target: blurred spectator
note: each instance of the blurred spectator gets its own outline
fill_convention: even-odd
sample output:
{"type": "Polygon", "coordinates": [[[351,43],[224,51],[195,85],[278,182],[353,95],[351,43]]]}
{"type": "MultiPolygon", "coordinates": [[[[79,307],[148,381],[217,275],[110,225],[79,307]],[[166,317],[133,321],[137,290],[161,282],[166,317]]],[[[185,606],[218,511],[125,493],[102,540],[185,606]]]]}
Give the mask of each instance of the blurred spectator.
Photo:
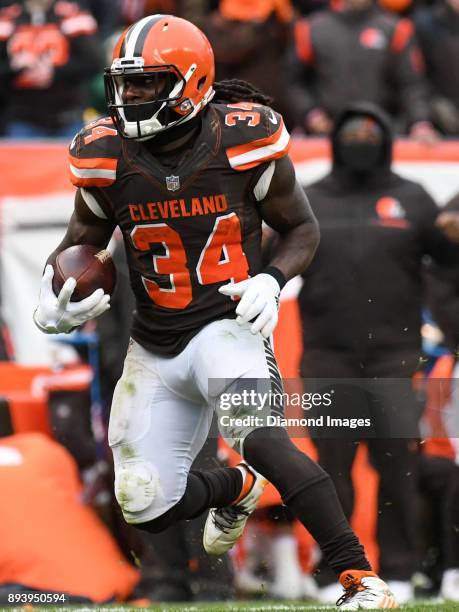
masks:
{"type": "MultiPolygon", "coordinates": [[[[107,602],[114,599],[123,600],[130,594],[138,580],[138,572],[126,562],[110,535],[91,509],[83,505],[77,467],[72,458],[64,448],[41,433],[24,433],[6,436],[0,440],[0,485],[3,498],[9,501],[0,506],[0,604],[9,604],[8,595],[32,592],[65,594],[66,600],[56,599],[54,606],[64,606],[73,603],[107,602]]],[[[2,429],[0,436],[8,432],[2,429]]]]}
{"type": "Polygon", "coordinates": [[[184,18],[196,24],[202,29],[205,27],[205,23],[208,13],[217,9],[219,0],[177,0],[178,9],[175,14],[180,17],[184,18]]]}
{"type": "Polygon", "coordinates": [[[293,118],[290,101],[286,94],[284,72],[283,56],[290,38],[293,11],[290,0],[220,0],[219,9],[209,16],[203,28],[211,43],[214,51],[216,64],[216,75],[218,80],[235,78],[248,81],[274,100],[272,106],[282,114],[287,125],[292,125],[293,118]]]}
{"type": "Polygon", "coordinates": [[[413,6],[413,0],[379,0],[379,5],[386,10],[402,15],[409,13],[413,6]]]}
{"type": "MultiPolygon", "coordinates": [[[[458,266],[459,249],[450,244],[434,225],[438,210],[432,199],[421,186],[391,172],[392,140],[388,123],[381,111],[368,104],[349,106],[337,120],[332,138],[333,166],[331,173],[306,189],[321,227],[321,242],[313,262],[304,275],[304,286],[299,296],[304,348],[301,371],[304,378],[355,379],[355,383],[338,392],[330,408],[332,417],[357,417],[361,411],[377,425],[387,426],[389,432],[378,429],[368,441],[371,460],[380,475],[378,506],[378,541],[380,549],[380,573],[388,582],[400,603],[411,598],[410,579],[415,568],[418,535],[416,530],[418,454],[416,442],[420,407],[412,391],[411,379],[417,368],[421,351],[421,315],[423,302],[422,265],[423,256],[428,253],[442,266],[458,266]],[[359,388],[358,379],[401,379],[386,386],[387,398],[359,388]],[[398,407],[389,422],[392,406],[398,407]]],[[[332,432],[317,428],[311,431],[318,450],[320,463],[333,478],[346,514],[351,515],[354,503],[351,470],[357,449],[357,441],[369,435],[363,431],[351,430],[349,437],[330,440],[332,432]]]]}
{"type": "MultiPolygon", "coordinates": [[[[156,14],[169,14],[181,17],[191,21],[197,25],[202,25],[204,16],[211,10],[217,7],[219,0],[118,0],[125,23],[130,24],[135,22],[147,15],[156,14]]],[[[91,1],[98,2],[96,0],[91,1]]]]}
{"type": "Polygon", "coordinates": [[[81,8],[85,8],[93,15],[97,22],[100,40],[104,41],[116,31],[120,29],[123,25],[120,0],[80,0],[81,8]]]}
{"type": "Polygon", "coordinates": [[[295,47],[289,58],[289,89],[286,96],[293,107],[298,125],[313,134],[330,134],[336,115],[345,104],[360,101],[369,101],[380,105],[397,118],[402,129],[408,128],[412,135],[423,141],[432,142],[438,137],[430,122],[427,87],[423,74],[422,58],[413,35],[413,24],[408,19],[401,19],[385,12],[373,4],[372,0],[343,0],[338,7],[325,10],[297,22],[295,28],[295,47]]]}
{"type": "Polygon", "coordinates": [[[5,102],[6,136],[18,138],[51,137],[71,138],[82,126],[82,114],[85,103],[85,84],[89,78],[101,69],[96,20],[90,13],[82,10],[78,3],[53,0],[24,0],[0,10],[0,76],[8,91],[5,102]]]}
{"type": "Polygon", "coordinates": [[[433,88],[432,101],[432,115],[436,124],[446,135],[459,136],[459,0],[442,0],[429,7],[419,10],[414,16],[419,41],[426,60],[427,72],[433,88]]]}
{"type": "Polygon", "coordinates": [[[309,14],[315,11],[326,8],[329,4],[328,0],[293,0],[293,4],[295,9],[299,14],[304,16],[309,14]]]}
{"type": "Polygon", "coordinates": [[[177,14],[177,0],[118,0],[125,23],[130,24],[135,22],[147,15],[156,14],[177,14]]]}

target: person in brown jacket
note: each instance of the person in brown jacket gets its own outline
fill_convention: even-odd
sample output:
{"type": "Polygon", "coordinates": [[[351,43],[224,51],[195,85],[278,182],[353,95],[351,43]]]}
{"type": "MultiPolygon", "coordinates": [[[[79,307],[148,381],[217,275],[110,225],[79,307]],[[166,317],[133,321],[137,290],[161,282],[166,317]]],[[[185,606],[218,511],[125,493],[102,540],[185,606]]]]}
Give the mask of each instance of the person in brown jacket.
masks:
{"type": "Polygon", "coordinates": [[[273,99],[273,108],[282,114],[287,127],[292,126],[294,118],[289,98],[286,93],[284,57],[292,32],[293,9],[290,0],[221,0],[218,9],[210,14],[203,24],[203,28],[213,47],[216,61],[216,74],[218,79],[228,79],[235,78],[248,81],[273,99]]]}

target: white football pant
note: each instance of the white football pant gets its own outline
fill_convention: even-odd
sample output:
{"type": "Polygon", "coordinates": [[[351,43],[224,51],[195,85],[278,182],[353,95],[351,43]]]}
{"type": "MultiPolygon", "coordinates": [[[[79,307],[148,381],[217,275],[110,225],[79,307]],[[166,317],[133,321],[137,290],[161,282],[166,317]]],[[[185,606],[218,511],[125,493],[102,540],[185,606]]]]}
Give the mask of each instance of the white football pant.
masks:
{"type": "MultiPolygon", "coordinates": [[[[135,524],[152,520],[162,515],[181,499],[185,491],[189,469],[209,434],[214,411],[217,410],[220,432],[229,444],[241,452],[242,440],[258,426],[254,418],[236,422],[237,418],[257,415],[257,399],[249,407],[237,401],[228,407],[228,399],[233,393],[253,390],[259,393],[282,391],[281,382],[269,341],[264,340],[261,334],[252,335],[249,324],[241,326],[233,319],[224,319],[212,323],[203,328],[177,357],[167,358],[151,354],[132,339],[125,360],[123,374],[116,387],[111,410],[109,429],[109,444],[113,451],[115,471],[115,493],[127,522],[135,524]]],[[[278,408],[267,408],[263,413],[277,412],[278,408]]]]}

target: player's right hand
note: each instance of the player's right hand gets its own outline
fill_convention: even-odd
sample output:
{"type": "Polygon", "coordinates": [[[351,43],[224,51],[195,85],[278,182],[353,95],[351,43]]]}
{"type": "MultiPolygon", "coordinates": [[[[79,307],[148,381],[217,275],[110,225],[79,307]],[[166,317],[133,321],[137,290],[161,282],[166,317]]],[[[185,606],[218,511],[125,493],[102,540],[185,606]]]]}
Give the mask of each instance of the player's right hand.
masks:
{"type": "Polygon", "coordinates": [[[110,296],[105,294],[103,289],[98,289],[86,298],[78,302],[70,302],[71,298],[76,286],[76,280],[68,277],[57,297],[53,291],[52,282],[54,271],[52,265],[47,265],[41,283],[39,304],[34,313],[33,318],[35,323],[40,330],[47,334],[68,333],[89,320],[98,316],[110,308],[110,296]]]}

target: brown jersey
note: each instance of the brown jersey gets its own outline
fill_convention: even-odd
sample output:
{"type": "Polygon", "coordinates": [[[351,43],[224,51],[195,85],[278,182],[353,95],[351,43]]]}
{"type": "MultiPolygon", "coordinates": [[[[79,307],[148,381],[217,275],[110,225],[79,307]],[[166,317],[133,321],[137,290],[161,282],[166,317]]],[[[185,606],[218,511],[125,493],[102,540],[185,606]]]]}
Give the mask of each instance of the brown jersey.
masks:
{"type": "Polygon", "coordinates": [[[288,153],[289,137],[281,117],[270,108],[255,104],[240,103],[236,104],[212,104],[204,111],[201,132],[171,171],[140,142],[120,139],[109,118],[88,125],[76,137],[70,146],[70,174],[73,184],[89,190],[97,203],[97,214],[120,227],[124,240],[136,304],[132,333],[133,338],[151,352],[169,356],[177,355],[203,326],[217,319],[234,317],[236,302],[218,292],[219,287],[232,281],[237,282],[261,272],[261,218],[253,192],[255,184],[271,160],[279,158],[288,153]]]}

